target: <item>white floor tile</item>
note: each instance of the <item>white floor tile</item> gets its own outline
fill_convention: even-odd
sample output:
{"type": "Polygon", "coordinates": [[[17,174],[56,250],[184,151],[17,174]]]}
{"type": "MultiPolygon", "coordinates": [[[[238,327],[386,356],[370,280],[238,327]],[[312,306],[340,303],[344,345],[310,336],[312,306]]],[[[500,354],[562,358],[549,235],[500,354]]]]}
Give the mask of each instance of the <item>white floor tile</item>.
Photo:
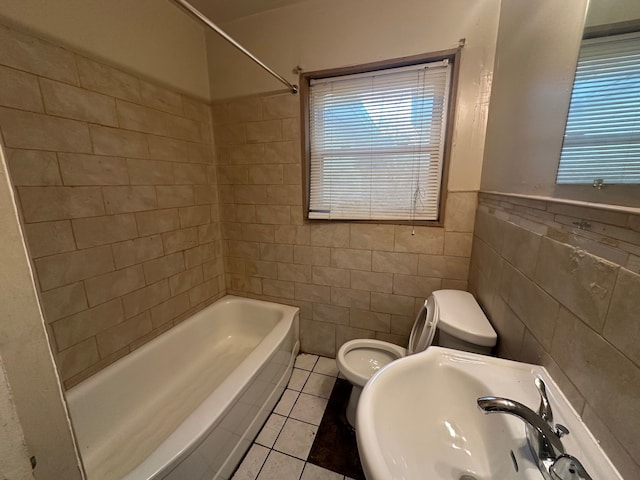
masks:
{"type": "Polygon", "coordinates": [[[319,357],[317,355],[305,354],[304,353],[298,355],[295,362],[295,367],[298,368],[310,371],[313,369],[319,357]]]}
{"type": "Polygon", "coordinates": [[[301,391],[305,384],[310,374],[309,370],[303,370],[298,368],[294,368],[287,388],[298,391],[301,391]]]}
{"type": "Polygon", "coordinates": [[[337,378],[329,376],[315,373],[311,373],[302,391],[304,393],[319,396],[325,398],[329,398],[335,382],[337,378]]]}
{"type": "Polygon", "coordinates": [[[289,415],[294,405],[299,394],[299,392],[293,390],[287,389],[283,394],[279,402],[272,412],[280,415],[287,416],[289,415]]]}
{"type": "Polygon", "coordinates": [[[328,400],[323,398],[303,393],[301,393],[298,398],[289,416],[292,418],[316,425],[320,424],[325,409],[328,402],[328,400]]]}
{"type": "Polygon", "coordinates": [[[300,460],[273,450],[270,453],[259,474],[258,480],[297,480],[299,479],[304,466],[304,461],[300,460]]]}
{"type": "Polygon", "coordinates": [[[272,448],[286,421],[286,417],[273,413],[268,419],[254,442],[269,448],[272,448]]]}
{"type": "Polygon", "coordinates": [[[231,480],[255,480],[269,453],[269,449],[259,445],[253,444],[233,476],[231,480]]]}
{"type": "Polygon", "coordinates": [[[318,427],[304,422],[289,418],[286,422],[275,443],[273,449],[301,459],[306,460],[310,451],[318,429],[318,427]]]}
{"type": "Polygon", "coordinates": [[[322,374],[336,377],[339,372],[336,361],[335,359],[324,357],[319,357],[319,358],[313,370],[314,372],[322,374]]]}
{"type": "Polygon", "coordinates": [[[343,476],[337,473],[320,467],[310,463],[306,463],[304,469],[301,480],[342,480],[345,478],[343,476]]]}

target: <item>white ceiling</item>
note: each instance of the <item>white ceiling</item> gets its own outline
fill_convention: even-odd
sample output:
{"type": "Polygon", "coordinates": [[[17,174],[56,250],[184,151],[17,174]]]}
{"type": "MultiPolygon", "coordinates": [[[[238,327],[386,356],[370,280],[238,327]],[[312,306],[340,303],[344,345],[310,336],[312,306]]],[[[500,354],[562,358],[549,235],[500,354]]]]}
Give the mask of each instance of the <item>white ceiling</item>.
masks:
{"type": "Polygon", "coordinates": [[[187,0],[195,7],[210,18],[215,23],[225,23],[243,17],[257,13],[304,1],[305,0],[187,0]]]}

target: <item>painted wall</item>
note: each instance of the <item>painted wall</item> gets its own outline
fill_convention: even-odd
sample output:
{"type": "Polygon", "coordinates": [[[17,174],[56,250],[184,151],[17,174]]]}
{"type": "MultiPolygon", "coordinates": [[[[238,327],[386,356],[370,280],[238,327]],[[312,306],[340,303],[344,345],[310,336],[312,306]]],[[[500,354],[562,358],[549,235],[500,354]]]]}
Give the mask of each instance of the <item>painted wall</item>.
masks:
{"type": "MultiPolygon", "coordinates": [[[[82,478],[66,409],[47,336],[26,248],[10,183],[2,145],[0,146],[0,246],[3,256],[0,272],[0,310],[2,318],[0,325],[0,354],[26,444],[26,448],[20,446],[12,468],[24,472],[24,464],[32,456],[36,456],[37,464],[34,478],[45,480],[54,478],[74,480],[82,478]]],[[[11,417],[3,417],[3,437],[6,433],[4,423],[13,424],[13,431],[17,436],[20,432],[11,417]]],[[[9,475],[5,478],[30,478],[30,465],[27,476],[9,475]]],[[[7,385],[1,385],[2,395],[6,401],[7,385]]],[[[8,88],[4,82],[0,82],[3,86],[0,95],[8,88]]]]}
{"type": "Polygon", "coordinates": [[[640,19],[640,3],[635,0],[590,0],[586,22],[586,26],[592,26],[603,25],[640,19]]]}
{"type": "MultiPolygon", "coordinates": [[[[298,64],[307,72],[456,48],[461,37],[467,39],[462,55],[452,154],[449,178],[449,189],[455,191],[478,190],[480,183],[481,165],[498,21],[500,0],[481,1],[465,0],[405,0],[401,3],[384,0],[311,0],[244,18],[224,25],[230,34],[262,60],[293,83],[298,83],[297,75],[291,72],[298,64]]],[[[212,98],[221,99],[282,89],[282,85],[212,34],[207,36],[212,98]]]]}
{"type": "Polygon", "coordinates": [[[202,99],[209,99],[209,90],[203,29],[169,0],[108,0],[2,0],[0,19],[5,23],[11,22],[40,36],[44,36],[58,43],[102,60],[202,99]]]}

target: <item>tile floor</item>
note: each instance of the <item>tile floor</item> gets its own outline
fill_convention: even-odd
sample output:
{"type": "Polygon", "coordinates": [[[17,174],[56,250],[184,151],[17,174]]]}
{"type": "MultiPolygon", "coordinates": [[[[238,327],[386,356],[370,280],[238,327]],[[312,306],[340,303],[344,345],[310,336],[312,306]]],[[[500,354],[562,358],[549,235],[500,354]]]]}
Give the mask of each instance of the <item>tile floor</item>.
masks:
{"type": "Polygon", "coordinates": [[[287,388],[231,480],[352,480],[347,477],[307,462],[308,457],[330,395],[338,374],[338,370],[334,359],[301,353],[296,359],[292,375],[287,388]]]}

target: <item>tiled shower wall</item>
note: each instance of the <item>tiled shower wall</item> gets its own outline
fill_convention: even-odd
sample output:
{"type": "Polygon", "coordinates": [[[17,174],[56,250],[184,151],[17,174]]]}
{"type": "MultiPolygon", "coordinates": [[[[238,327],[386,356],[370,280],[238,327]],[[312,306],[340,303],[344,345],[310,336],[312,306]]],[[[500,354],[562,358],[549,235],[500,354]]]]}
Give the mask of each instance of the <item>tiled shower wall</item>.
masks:
{"type": "Polygon", "coordinates": [[[210,113],[208,105],[34,37],[0,26],[0,125],[30,253],[35,268],[45,316],[61,376],[67,388],[123,356],[220,296],[224,288],[210,113]]]}
{"type": "Polygon", "coordinates": [[[285,94],[242,98],[215,104],[213,110],[227,292],[299,306],[301,310],[301,342],[303,351],[333,357],[344,342],[354,338],[379,338],[406,346],[409,332],[418,309],[432,291],[442,288],[466,289],[477,192],[449,192],[443,228],[337,222],[308,222],[303,219],[299,96],[285,94]]]}
{"type": "Polygon", "coordinates": [[[505,357],[546,366],[625,478],[640,478],[640,215],[481,193],[475,228],[470,276],[470,289],[478,298],[499,334],[498,355],[505,357]]]}

